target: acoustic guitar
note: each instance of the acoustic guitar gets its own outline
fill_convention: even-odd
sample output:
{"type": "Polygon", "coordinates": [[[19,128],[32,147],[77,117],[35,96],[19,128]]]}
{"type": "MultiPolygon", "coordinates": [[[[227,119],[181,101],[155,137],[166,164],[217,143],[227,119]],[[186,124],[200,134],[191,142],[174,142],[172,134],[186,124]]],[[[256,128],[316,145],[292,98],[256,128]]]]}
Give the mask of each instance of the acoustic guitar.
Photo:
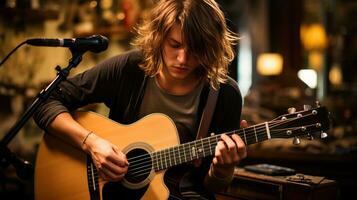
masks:
{"type": "MultiPolygon", "coordinates": [[[[219,134],[186,143],[180,145],[178,134],[174,122],[166,115],[157,113],[149,115],[130,125],[122,125],[96,113],[79,111],[74,114],[74,118],[83,126],[116,145],[126,154],[129,164],[128,172],[120,183],[118,189],[120,195],[119,199],[168,199],[169,192],[164,182],[164,173],[168,168],[208,156],[214,155],[216,143],[221,139],[219,134]]],[[[45,134],[38,150],[35,168],[35,200],[60,200],[67,199],[84,200],[105,199],[105,185],[109,183],[100,178],[90,157],[81,150],[70,145],[51,134],[45,134]]],[[[270,121],[245,128],[225,133],[226,135],[238,134],[247,145],[256,143],[276,138],[294,138],[319,132],[323,133],[329,129],[329,121],[328,112],[325,107],[317,107],[280,116],[270,121]]]]}

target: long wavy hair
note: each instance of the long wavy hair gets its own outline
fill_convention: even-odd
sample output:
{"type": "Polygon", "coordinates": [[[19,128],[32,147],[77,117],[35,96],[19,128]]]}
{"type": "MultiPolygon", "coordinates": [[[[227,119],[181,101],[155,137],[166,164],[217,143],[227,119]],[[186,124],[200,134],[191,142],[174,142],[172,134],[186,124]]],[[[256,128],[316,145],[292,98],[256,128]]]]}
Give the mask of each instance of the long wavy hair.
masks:
{"type": "Polygon", "coordinates": [[[132,44],[136,46],[142,50],[145,58],[140,67],[144,70],[147,75],[154,76],[160,72],[164,64],[162,51],[165,38],[168,34],[170,30],[177,22],[181,27],[183,40],[187,49],[198,61],[201,66],[198,73],[204,77],[209,82],[212,87],[217,89],[219,85],[227,80],[228,66],[230,62],[234,59],[235,53],[233,47],[237,42],[239,38],[236,34],[229,30],[226,24],[225,17],[218,4],[213,0],[160,0],[152,10],[150,16],[144,20],[142,24],[136,29],[137,33],[137,37],[133,40],[132,44]]]}

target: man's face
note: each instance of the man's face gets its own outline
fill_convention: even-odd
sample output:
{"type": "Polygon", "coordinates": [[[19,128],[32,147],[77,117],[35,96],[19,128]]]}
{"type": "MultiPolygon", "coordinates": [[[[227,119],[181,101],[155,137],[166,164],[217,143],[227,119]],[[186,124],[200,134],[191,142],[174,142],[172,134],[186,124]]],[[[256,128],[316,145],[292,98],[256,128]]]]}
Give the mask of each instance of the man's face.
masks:
{"type": "Polygon", "coordinates": [[[191,81],[197,79],[196,75],[195,70],[199,65],[197,59],[185,49],[186,45],[182,40],[181,27],[176,23],[171,29],[164,41],[163,55],[164,65],[162,70],[162,74],[168,78],[178,81],[191,81]]]}

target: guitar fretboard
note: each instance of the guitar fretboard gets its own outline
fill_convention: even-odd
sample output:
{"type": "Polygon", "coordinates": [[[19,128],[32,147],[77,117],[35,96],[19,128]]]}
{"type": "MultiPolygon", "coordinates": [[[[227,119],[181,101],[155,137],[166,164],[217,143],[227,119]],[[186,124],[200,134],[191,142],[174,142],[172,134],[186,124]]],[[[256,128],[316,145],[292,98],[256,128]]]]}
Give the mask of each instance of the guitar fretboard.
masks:
{"type": "MultiPolygon", "coordinates": [[[[214,155],[216,145],[221,139],[221,135],[219,134],[208,137],[179,145],[151,153],[153,168],[157,171],[164,169],[184,163],[197,159],[209,156],[214,155]]],[[[264,123],[253,126],[247,128],[225,133],[225,134],[230,135],[235,133],[239,135],[245,143],[247,145],[256,143],[270,139],[270,135],[269,131],[268,122],[264,123]]]]}

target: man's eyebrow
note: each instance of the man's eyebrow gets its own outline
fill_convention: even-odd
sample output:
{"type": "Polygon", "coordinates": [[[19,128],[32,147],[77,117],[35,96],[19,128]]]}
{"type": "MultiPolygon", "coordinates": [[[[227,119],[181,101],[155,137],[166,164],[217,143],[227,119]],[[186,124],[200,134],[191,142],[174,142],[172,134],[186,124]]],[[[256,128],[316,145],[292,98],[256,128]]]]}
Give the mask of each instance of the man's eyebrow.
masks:
{"type": "Polygon", "coordinates": [[[169,41],[170,39],[170,41],[181,45],[182,43],[178,41],[173,38],[168,38],[169,41]]]}

